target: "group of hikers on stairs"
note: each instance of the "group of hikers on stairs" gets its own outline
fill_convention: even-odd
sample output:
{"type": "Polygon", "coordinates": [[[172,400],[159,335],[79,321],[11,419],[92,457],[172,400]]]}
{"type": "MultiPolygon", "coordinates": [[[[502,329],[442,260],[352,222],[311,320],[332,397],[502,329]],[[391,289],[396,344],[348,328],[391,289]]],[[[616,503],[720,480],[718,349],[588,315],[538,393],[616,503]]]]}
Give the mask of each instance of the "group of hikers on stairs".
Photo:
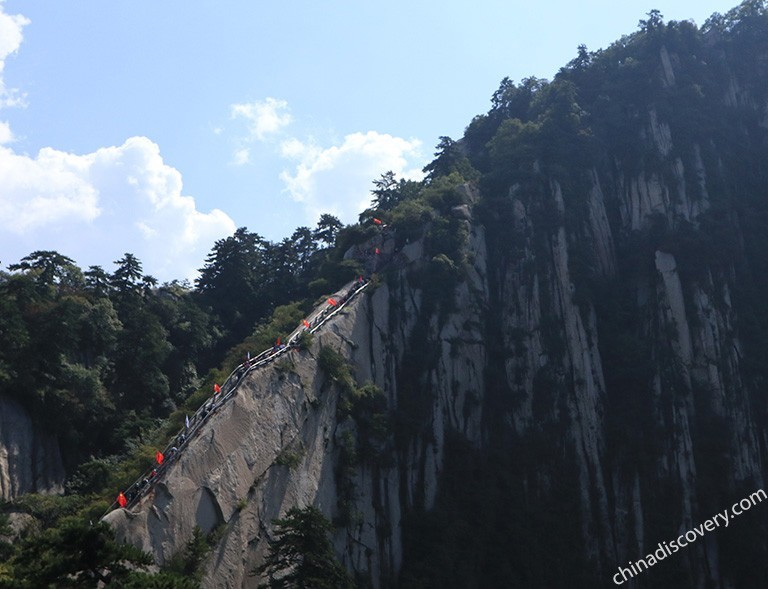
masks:
{"type": "MultiPolygon", "coordinates": [[[[163,451],[157,451],[155,457],[155,465],[147,471],[129,487],[120,493],[104,514],[104,516],[116,507],[129,508],[138,502],[140,498],[147,494],[162,477],[206,421],[222,406],[236,394],[239,385],[248,372],[267,365],[298,346],[299,336],[303,333],[313,334],[351,301],[358,294],[368,286],[370,279],[360,276],[340,290],[343,294],[336,299],[331,297],[304,320],[287,338],[287,343],[281,343],[279,338],[274,346],[251,358],[249,354],[243,362],[235,368],[222,385],[214,384],[214,394],[195,413],[192,417],[186,417],[184,426],[163,451]]],[[[383,263],[380,247],[376,246],[367,256],[366,275],[371,276],[379,270],[383,263]]]]}
{"type": "Polygon", "coordinates": [[[286,343],[280,343],[279,337],[276,344],[253,358],[247,356],[245,361],[236,367],[222,385],[214,384],[214,395],[205,401],[192,417],[187,416],[184,426],[163,451],[156,452],[155,465],[124,491],[120,492],[108,511],[116,507],[130,508],[158,482],[205,422],[236,394],[239,385],[247,373],[267,365],[296,348],[302,333],[314,333],[344,307],[369,284],[369,280],[361,276],[343,289],[344,294],[336,299],[330,297],[321,308],[304,320],[300,326],[289,335],[286,343]]]}

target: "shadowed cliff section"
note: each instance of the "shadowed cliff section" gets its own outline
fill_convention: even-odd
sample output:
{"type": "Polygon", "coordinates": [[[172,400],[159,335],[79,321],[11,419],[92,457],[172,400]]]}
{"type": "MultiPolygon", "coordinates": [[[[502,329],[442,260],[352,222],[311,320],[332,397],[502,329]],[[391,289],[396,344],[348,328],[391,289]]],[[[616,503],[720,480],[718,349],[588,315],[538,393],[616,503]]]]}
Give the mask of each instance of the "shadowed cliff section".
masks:
{"type": "MultiPolygon", "coordinates": [[[[768,17],[762,3],[746,3],[700,30],[690,23],[668,23],[653,12],[636,33],[597,53],[583,51],[550,82],[530,79],[516,85],[506,79],[494,95],[490,112],[474,119],[459,142],[445,138],[418,196],[382,191],[376,211],[394,230],[382,247],[394,260],[377,282],[290,361],[249,376],[235,398],[195,438],[159,488],[131,512],[119,510],[109,517],[121,537],[146,549],[163,563],[184,546],[197,524],[218,540],[207,569],[206,586],[256,587],[259,580],[247,574],[263,561],[274,520],[293,506],[315,505],[334,521],[336,553],[364,587],[610,586],[614,573],[764,486],[767,431],[768,314],[763,303],[768,284],[768,17]]],[[[768,517],[761,507],[638,575],[635,586],[749,587],[768,584],[768,517]]]]}
{"type": "Polygon", "coordinates": [[[4,396],[0,396],[0,499],[9,500],[25,493],[53,493],[62,491],[65,477],[65,471],[57,440],[52,436],[42,431],[36,426],[24,408],[14,401],[4,396]]]}
{"type": "MultiPolygon", "coordinates": [[[[494,486],[508,490],[493,514],[514,512],[502,537],[514,563],[495,580],[558,586],[576,579],[587,586],[607,582],[615,571],[765,485],[765,347],[768,324],[759,294],[767,287],[765,277],[768,129],[767,19],[763,3],[746,3],[724,17],[713,18],[702,32],[689,22],[666,24],[654,13],[640,31],[592,55],[583,50],[551,83],[530,79],[516,86],[506,79],[494,97],[492,111],[473,120],[461,144],[466,158],[481,172],[479,213],[488,233],[490,331],[501,344],[488,364],[498,384],[488,383],[487,395],[498,389],[495,420],[509,434],[507,459],[499,462],[515,474],[494,486]],[[583,545],[576,555],[567,545],[583,545]]],[[[638,586],[758,586],[765,583],[766,513],[755,512],[735,529],[719,532],[637,578],[638,586]]],[[[456,490],[445,501],[467,496],[456,490]]],[[[471,524],[476,515],[468,510],[465,521],[471,524]]]]}

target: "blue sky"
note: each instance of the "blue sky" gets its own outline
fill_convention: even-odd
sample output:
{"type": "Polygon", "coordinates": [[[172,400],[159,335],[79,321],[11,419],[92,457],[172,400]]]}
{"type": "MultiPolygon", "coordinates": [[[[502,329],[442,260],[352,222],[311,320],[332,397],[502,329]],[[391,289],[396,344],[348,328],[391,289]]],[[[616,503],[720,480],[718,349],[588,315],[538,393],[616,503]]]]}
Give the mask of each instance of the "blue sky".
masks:
{"type": "Polygon", "coordinates": [[[351,223],[370,198],[371,181],[390,168],[402,177],[418,178],[441,134],[459,138],[474,115],[488,111],[491,95],[505,75],[516,81],[528,76],[551,79],[558,69],[573,58],[580,43],[595,51],[631,32],[651,8],[660,9],[666,21],[691,19],[700,25],[711,13],[729,11],[737,2],[706,0],[644,0],[529,3],[513,0],[365,2],[296,0],[289,2],[174,0],[78,0],[0,0],[0,265],[3,269],[35,249],[54,249],[73,258],[82,267],[98,263],[110,271],[125,251],[137,254],[147,272],[162,280],[193,278],[214,242],[243,225],[273,241],[287,236],[299,225],[313,226],[321,212],[330,212],[351,223]]]}

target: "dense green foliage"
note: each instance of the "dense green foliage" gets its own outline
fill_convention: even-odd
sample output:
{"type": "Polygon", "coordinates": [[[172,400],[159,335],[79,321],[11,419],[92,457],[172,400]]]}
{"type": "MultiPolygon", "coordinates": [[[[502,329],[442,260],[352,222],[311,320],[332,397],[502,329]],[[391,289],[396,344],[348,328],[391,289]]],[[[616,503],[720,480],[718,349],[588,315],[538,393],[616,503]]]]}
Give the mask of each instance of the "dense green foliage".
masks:
{"type": "Polygon", "coordinates": [[[268,582],[259,586],[268,589],[351,589],[353,585],[348,573],[336,559],[328,534],[332,528],[330,523],[317,508],[308,505],[305,509],[291,508],[283,519],[275,520],[275,538],[270,544],[269,552],[264,563],[255,572],[268,578],[268,582]]]}
{"type": "MultiPolygon", "coordinates": [[[[341,225],[333,216],[324,215],[314,231],[302,226],[281,243],[270,243],[243,228],[215,244],[194,288],[176,281],[158,286],[156,279],[143,274],[141,262],[129,252],[117,262],[111,274],[96,266],[83,271],[69,258],[54,251],[36,251],[9,267],[12,273],[0,273],[0,331],[6,344],[0,351],[0,394],[9,395],[24,405],[36,421],[61,440],[70,469],[89,455],[100,457],[123,452],[142,440],[164,418],[201,386],[201,377],[219,362],[226,351],[253,334],[256,324],[270,317],[277,306],[311,296],[310,282],[320,280],[334,288],[347,276],[337,270],[340,261],[333,244],[341,225]]],[[[289,315],[293,325],[280,325],[284,331],[295,326],[301,312],[289,315]]],[[[271,344],[258,337],[244,343],[266,347],[271,344]]]]}
{"type": "Polygon", "coordinates": [[[111,528],[103,523],[92,525],[71,518],[63,521],[58,527],[48,529],[38,534],[31,534],[22,540],[21,545],[12,558],[0,567],[0,587],[10,589],[84,589],[108,586],[118,588],[195,589],[200,586],[194,579],[196,572],[192,570],[179,574],[169,571],[152,574],[145,571],[152,559],[148,555],[131,546],[115,542],[111,528]]]}
{"type": "Polygon", "coordinates": [[[83,273],[71,260],[54,252],[40,251],[25,257],[19,264],[10,266],[16,273],[0,275],[0,304],[4,310],[0,320],[7,345],[0,350],[0,394],[9,395],[25,406],[35,420],[60,438],[70,467],[88,454],[105,455],[125,450],[130,439],[141,439],[142,433],[153,426],[153,419],[167,415],[174,405],[196,388],[197,370],[202,353],[211,346],[212,320],[193,302],[182,285],[175,283],[156,287],[152,278],[141,274],[141,264],[130,253],[117,262],[117,270],[110,276],[97,267],[83,273]]]}

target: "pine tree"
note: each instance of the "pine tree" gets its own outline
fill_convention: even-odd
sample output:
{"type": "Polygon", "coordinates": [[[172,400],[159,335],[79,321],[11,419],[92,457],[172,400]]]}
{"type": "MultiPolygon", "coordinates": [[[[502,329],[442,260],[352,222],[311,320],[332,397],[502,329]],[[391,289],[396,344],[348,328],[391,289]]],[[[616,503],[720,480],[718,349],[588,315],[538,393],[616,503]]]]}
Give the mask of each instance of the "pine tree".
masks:
{"type": "Polygon", "coordinates": [[[20,551],[11,562],[13,569],[12,581],[0,585],[15,589],[34,589],[51,587],[62,588],[95,588],[131,577],[132,570],[144,568],[151,563],[151,557],[130,545],[118,544],[113,538],[112,531],[104,522],[91,526],[82,522],[70,521],[57,528],[52,528],[24,540],[20,551]]]}
{"type": "Polygon", "coordinates": [[[258,587],[267,589],[344,589],[353,587],[352,581],[348,573],[335,557],[332,545],[326,534],[331,530],[331,524],[317,508],[310,506],[303,509],[291,508],[284,519],[275,520],[277,538],[271,544],[266,560],[255,572],[260,575],[266,574],[269,580],[258,587]]]}

